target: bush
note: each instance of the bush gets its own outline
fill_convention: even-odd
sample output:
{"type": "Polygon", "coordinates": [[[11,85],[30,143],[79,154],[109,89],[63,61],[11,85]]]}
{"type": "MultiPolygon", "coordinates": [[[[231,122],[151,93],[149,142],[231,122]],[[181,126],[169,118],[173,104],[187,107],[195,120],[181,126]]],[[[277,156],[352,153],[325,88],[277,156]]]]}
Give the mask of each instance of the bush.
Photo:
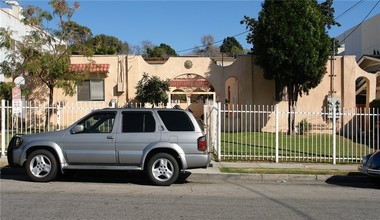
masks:
{"type": "Polygon", "coordinates": [[[302,119],[299,123],[299,133],[302,134],[307,133],[311,128],[311,124],[307,122],[307,119],[302,119]]]}

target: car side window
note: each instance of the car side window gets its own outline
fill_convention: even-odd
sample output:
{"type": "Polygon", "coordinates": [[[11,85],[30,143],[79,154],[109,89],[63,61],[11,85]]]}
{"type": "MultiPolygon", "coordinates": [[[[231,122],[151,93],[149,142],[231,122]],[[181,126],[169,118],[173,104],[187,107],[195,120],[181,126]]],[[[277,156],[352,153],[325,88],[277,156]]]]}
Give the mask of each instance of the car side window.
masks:
{"type": "Polygon", "coordinates": [[[140,132],[138,133],[145,132],[154,132],[156,127],[156,125],[152,112],[147,112],[149,111],[143,112],[135,112],[133,111],[129,112],[127,111],[122,113],[123,117],[122,126],[122,132],[127,133],[140,132]]]}
{"type": "Polygon", "coordinates": [[[114,125],[115,118],[116,112],[99,112],[94,114],[93,114],[78,123],[79,124],[84,126],[84,130],[83,133],[111,133],[114,125]]]}
{"type": "Polygon", "coordinates": [[[169,131],[193,131],[195,130],[194,126],[189,117],[185,112],[181,111],[171,111],[160,110],[158,113],[166,127],[169,131]]]}
{"type": "Polygon", "coordinates": [[[377,153],[373,155],[372,158],[371,168],[375,169],[379,169],[380,167],[380,153],[377,153]]]}

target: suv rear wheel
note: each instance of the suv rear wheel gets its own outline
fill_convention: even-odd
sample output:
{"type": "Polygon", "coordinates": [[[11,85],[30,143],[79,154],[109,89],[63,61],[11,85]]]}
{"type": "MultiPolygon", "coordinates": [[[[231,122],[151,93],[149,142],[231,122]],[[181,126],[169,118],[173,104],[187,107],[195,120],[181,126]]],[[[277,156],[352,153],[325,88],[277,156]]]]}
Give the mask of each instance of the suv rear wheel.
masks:
{"type": "Polygon", "coordinates": [[[162,186],[168,186],[175,182],[178,178],[179,174],[179,168],[178,164],[176,160],[172,155],[165,153],[159,153],[151,157],[148,163],[146,172],[149,178],[154,184],[162,186]]]}
{"type": "Polygon", "coordinates": [[[40,182],[47,182],[52,180],[56,177],[57,173],[57,163],[55,158],[53,154],[50,152],[46,150],[36,150],[31,153],[27,158],[25,167],[28,175],[33,181],[40,182]]]}

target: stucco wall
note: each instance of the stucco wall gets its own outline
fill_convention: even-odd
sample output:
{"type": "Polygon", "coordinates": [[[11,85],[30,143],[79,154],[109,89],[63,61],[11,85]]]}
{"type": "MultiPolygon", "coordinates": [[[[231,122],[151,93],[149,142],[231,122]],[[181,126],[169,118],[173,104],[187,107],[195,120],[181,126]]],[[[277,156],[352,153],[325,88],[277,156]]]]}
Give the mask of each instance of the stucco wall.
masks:
{"type": "MultiPolygon", "coordinates": [[[[209,81],[214,88],[216,93],[217,101],[225,102],[226,97],[226,82],[229,78],[233,77],[237,79],[238,83],[238,102],[233,104],[248,105],[268,105],[279,104],[281,108],[287,109],[287,102],[285,101],[278,103],[275,100],[275,88],[274,81],[265,80],[261,69],[253,63],[253,56],[240,56],[235,62],[228,66],[222,67],[215,64],[211,59],[204,57],[175,57],[169,58],[167,62],[163,64],[149,64],[140,56],[95,56],[91,58],[92,61],[99,64],[110,64],[109,74],[103,75],[98,75],[93,77],[104,77],[105,81],[105,102],[109,102],[112,99],[116,99],[119,103],[123,104],[135,97],[136,87],[138,81],[142,79],[144,72],[152,76],[158,76],[162,79],[173,79],[178,76],[184,74],[196,74],[203,77],[209,81]],[[125,92],[117,93],[115,88],[118,82],[125,83],[125,92]],[[189,59],[193,64],[191,68],[187,69],[184,64],[189,59]]],[[[329,94],[330,90],[334,90],[333,96],[342,100],[342,107],[355,107],[355,80],[359,77],[365,77],[368,81],[368,102],[372,101],[375,97],[376,75],[363,71],[357,64],[354,56],[348,56],[342,57],[335,57],[333,69],[329,60],[326,66],[326,73],[321,82],[316,88],[310,90],[309,95],[306,94],[299,98],[297,107],[301,109],[313,108],[313,109],[325,107],[326,98],[329,94]],[[331,71],[334,71],[334,77],[329,76],[331,71]]],[[[78,56],[72,56],[72,64],[90,63],[90,59],[78,56]]],[[[76,95],[72,97],[62,97],[62,90],[55,93],[54,98],[57,100],[76,101],[76,95]]]]}

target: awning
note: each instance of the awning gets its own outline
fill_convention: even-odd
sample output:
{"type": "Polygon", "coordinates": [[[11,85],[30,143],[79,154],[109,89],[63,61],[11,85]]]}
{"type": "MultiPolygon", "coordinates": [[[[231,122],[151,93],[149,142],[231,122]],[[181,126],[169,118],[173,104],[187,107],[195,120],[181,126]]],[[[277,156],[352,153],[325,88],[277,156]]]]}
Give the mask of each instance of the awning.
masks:
{"type": "Polygon", "coordinates": [[[75,72],[82,72],[86,71],[93,72],[105,72],[105,73],[109,72],[109,70],[110,64],[70,64],[69,70],[75,72]]]}

